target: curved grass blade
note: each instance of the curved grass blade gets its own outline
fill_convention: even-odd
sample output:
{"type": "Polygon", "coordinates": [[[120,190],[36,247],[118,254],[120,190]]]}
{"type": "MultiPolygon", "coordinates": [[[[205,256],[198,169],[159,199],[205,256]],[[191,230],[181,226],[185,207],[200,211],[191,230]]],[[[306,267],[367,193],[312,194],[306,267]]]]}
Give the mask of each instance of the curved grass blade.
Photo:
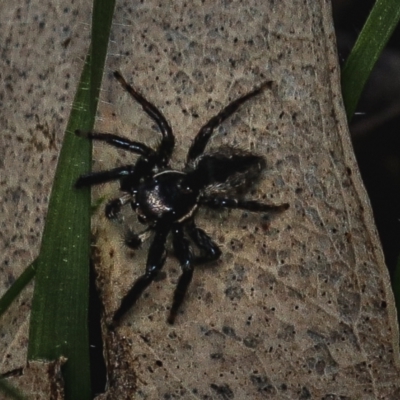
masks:
{"type": "Polygon", "coordinates": [[[0,378],[0,394],[4,395],[6,397],[0,397],[3,398],[13,400],[28,400],[28,398],[18,389],[3,378],[0,378]]]}
{"type": "Polygon", "coordinates": [[[377,0],[351,52],[344,66],[342,73],[342,90],[344,103],[348,120],[350,121],[355,111],[359,99],[366,82],[373,68],[383,49],[400,19],[400,4],[399,0],[377,0]]]}
{"type": "Polygon", "coordinates": [[[37,267],[37,260],[34,260],[16,280],[0,299],[0,318],[11,304],[26,286],[32,279],[35,275],[37,267]]]}
{"type": "Polygon", "coordinates": [[[89,170],[91,162],[91,142],[73,135],[76,129],[91,130],[93,126],[105,60],[115,1],[107,0],[94,0],[91,46],[84,67],[72,108],[58,163],[50,200],[38,263],[31,317],[28,357],[32,360],[44,359],[53,360],[63,355],[68,360],[63,368],[66,399],[87,399],[91,398],[90,387],[88,325],[89,261],[90,239],[90,190],[73,190],[74,183],[79,175],[89,170]]]}

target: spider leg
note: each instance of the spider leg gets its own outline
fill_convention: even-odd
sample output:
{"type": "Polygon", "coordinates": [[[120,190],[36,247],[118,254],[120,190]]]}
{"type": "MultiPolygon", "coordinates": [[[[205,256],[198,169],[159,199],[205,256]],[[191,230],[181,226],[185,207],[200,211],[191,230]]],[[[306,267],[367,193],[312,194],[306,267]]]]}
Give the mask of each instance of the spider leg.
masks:
{"type": "Polygon", "coordinates": [[[116,135],[108,133],[88,132],[83,132],[77,129],[74,133],[78,136],[82,137],[86,137],[93,140],[103,141],[110,145],[114,147],[123,149],[146,157],[150,157],[155,155],[154,150],[142,143],[134,141],[131,141],[123,137],[116,135]]]}
{"type": "Polygon", "coordinates": [[[290,204],[286,203],[279,205],[271,205],[252,200],[243,200],[227,197],[204,197],[199,200],[200,204],[207,206],[214,209],[226,208],[247,210],[251,212],[279,212],[287,210],[290,204]]]}
{"type": "Polygon", "coordinates": [[[115,328],[119,323],[121,319],[126,313],[136,302],[143,292],[153,281],[164,264],[166,257],[165,245],[168,234],[172,226],[161,219],[155,226],[155,235],[152,243],[149,249],[145,273],[136,280],[133,286],[123,298],[120,306],[115,313],[112,320],[111,328],[115,328]]]}
{"type": "Polygon", "coordinates": [[[196,226],[193,220],[192,220],[187,223],[186,228],[189,235],[198,248],[201,250],[201,255],[196,257],[194,261],[197,264],[201,264],[217,260],[221,256],[221,251],[217,244],[207,235],[205,231],[201,229],[196,226]]]}
{"type": "Polygon", "coordinates": [[[179,260],[182,272],[175,290],[173,298],[173,301],[167,322],[170,324],[174,323],[178,310],[182,303],[186,294],[189,285],[192,279],[193,273],[193,255],[190,248],[190,243],[184,236],[183,228],[182,224],[176,224],[173,229],[173,246],[176,256],[179,260]]]}
{"type": "Polygon", "coordinates": [[[126,192],[135,193],[136,188],[140,183],[141,179],[144,179],[152,175],[151,174],[156,162],[155,158],[151,158],[151,159],[143,157],[139,157],[134,167],[134,171],[130,174],[121,177],[120,182],[120,190],[126,192]]]}
{"type": "Polygon", "coordinates": [[[158,156],[160,164],[164,165],[168,164],[170,158],[174,147],[175,139],[171,128],[169,124],[164,116],[153,104],[148,101],[131,86],[129,85],[118,71],[114,71],[114,76],[128,93],[141,105],[143,109],[148,115],[158,126],[160,130],[163,137],[160,145],[157,151],[158,156]]]}
{"type": "Polygon", "coordinates": [[[221,111],[216,115],[211,118],[200,130],[194,139],[190,147],[187,157],[187,164],[194,160],[203,153],[206,146],[209,140],[213,133],[214,129],[224,121],[235,112],[243,103],[262,92],[266,87],[271,87],[272,81],[267,81],[257,88],[252,91],[233,101],[229,104],[221,111]]]}
{"type": "Polygon", "coordinates": [[[115,180],[120,180],[120,190],[130,192],[139,182],[141,177],[145,177],[149,174],[156,163],[159,156],[154,150],[142,143],[128,140],[128,139],[115,135],[106,133],[88,132],[85,133],[77,129],[74,134],[91,139],[103,141],[115,147],[123,149],[141,155],[135,165],[129,165],[116,168],[110,170],[84,174],[79,177],[75,184],[76,188],[104,183],[115,180]]]}
{"type": "Polygon", "coordinates": [[[86,174],[80,176],[77,180],[75,184],[76,189],[82,187],[96,185],[112,181],[121,179],[128,176],[133,174],[134,170],[134,165],[127,165],[120,167],[116,168],[105,171],[93,172],[86,174]]]}

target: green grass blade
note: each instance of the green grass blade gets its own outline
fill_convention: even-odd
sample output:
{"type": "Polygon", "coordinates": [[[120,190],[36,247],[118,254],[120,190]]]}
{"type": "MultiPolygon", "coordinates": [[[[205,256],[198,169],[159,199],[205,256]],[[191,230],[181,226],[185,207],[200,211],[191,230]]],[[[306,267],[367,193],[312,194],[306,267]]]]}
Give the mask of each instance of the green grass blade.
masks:
{"type": "Polygon", "coordinates": [[[0,378],[0,391],[1,397],[2,399],[19,400],[28,400],[28,398],[18,389],[9,383],[6,379],[2,378],[0,378]]]}
{"type": "Polygon", "coordinates": [[[377,0],[356,42],[344,66],[342,73],[342,90],[344,103],[348,120],[349,122],[353,115],[365,84],[373,68],[383,49],[400,19],[400,0],[377,0]]]}
{"type": "Polygon", "coordinates": [[[66,399],[87,399],[91,398],[90,387],[88,328],[89,255],[90,245],[90,190],[74,190],[73,185],[79,175],[89,170],[91,161],[91,142],[73,135],[76,129],[89,130],[93,128],[95,114],[104,66],[115,1],[107,0],[94,0],[91,49],[87,57],[74,101],[60,154],[55,178],[52,190],[37,268],[34,296],[32,308],[28,355],[29,359],[44,359],[53,360],[64,355],[68,360],[63,368],[66,399]]]}
{"type": "Polygon", "coordinates": [[[25,287],[32,279],[35,275],[37,267],[37,259],[33,263],[28,266],[25,270],[16,280],[12,285],[0,299],[0,318],[11,304],[25,287]]]}
{"type": "Polygon", "coordinates": [[[90,60],[85,66],[74,102],[59,159],[51,195],[38,263],[31,317],[28,358],[53,360],[62,355],[68,358],[65,368],[66,385],[73,382],[80,390],[83,398],[89,398],[89,367],[87,321],[88,293],[89,237],[88,232],[90,221],[87,209],[90,200],[88,191],[79,192],[72,189],[76,176],[89,168],[90,154],[90,145],[75,138],[72,132],[79,127],[89,127],[91,117],[88,113],[89,96],[90,60]]]}

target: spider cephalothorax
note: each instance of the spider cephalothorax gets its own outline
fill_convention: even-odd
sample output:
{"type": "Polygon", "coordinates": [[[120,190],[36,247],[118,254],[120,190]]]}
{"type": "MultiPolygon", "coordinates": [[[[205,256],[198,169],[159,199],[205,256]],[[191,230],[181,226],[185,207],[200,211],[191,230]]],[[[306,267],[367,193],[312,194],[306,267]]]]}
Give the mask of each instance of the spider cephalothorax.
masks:
{"type": "Polygon", "coordinates": [[[223,146],[209,152],[204,151],[214,129],[237,110],[242,103],[262,92],[271,82],[266,82],[254,90],[232,102],[204,125],[194,139],[189,150],[184,171],[173,170],[169,164],[175,141],[171,127],[161,112],[126,82],[119,72],[114,72],[114,76],[136,101],[140,103],[143,109],[157,124],[162,135],[161,142],[156,151],[142,143],[133,141],[112,134],[92,132],[84,133],[77,131],[78,135],[105,142],[114,146],[140,155],[135,163],[105,171],[95,172],[80,176],[76,183],[76,187],[90,186],[116,180],[120,180],[120,190],[125,192],[124,196],[111,200],[106,207],[106,217],[115,219],[124,204],[130,204],[141,223],[147,224],[147,228],[139,234],[130,231],[125,241],[130,248],[138,248],[151,232],[155,233],[149,249],[145,273],[136,280],[133,286],[125,296],[119,308],[114,314],[112,326],[117,325],[122,317],[131,307],[154,279],[164,263],[166,258],[165,243],[171,231],[173,248],[182,270],[174,295],[168,322],[173,323],[192,278],[194,265],[215,260],[220,257],[221,251],[215,242],[201,229],[195,225],[194,216],[197,208],[203,206],[216,209],[233,208],[257,212],[282,211],[288,208],[289,204],[269,205],[253,200],[244,199],[240,194],[243,189],[256,182],[265,166],[263,157],[233,147],[223,146]],[[191,243],[199,249],[198,256],[193,253],[191,243]]]}

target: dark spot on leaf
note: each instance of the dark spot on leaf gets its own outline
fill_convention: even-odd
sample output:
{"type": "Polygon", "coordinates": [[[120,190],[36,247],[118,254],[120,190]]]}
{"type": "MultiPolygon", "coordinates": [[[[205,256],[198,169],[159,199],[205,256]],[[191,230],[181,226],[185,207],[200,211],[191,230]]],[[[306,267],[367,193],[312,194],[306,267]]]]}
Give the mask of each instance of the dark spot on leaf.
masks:
{"type": "Polygon", "coordinates": [[[229,286],[225,291],[226,296],[232,301],[236,299],[238,300],[242,297],[244,290],[239,286],[229,286]]]}
{"type": "Polygon", "coordinates": [[[262,376],[254,374],[250,376],[251,382],[256,386],[258,391],[270,395],[276,395],[276,391],[275,387],[271,384],[269,380],[266,376],[262,376]]]}
{"type": "Polygon", "coordinates": [[[210,386],[212,390],[214,390],[219,398],[225,400],[233,399],[234,398],[234,394],[233,392],[227,384],[219,385],[211,384],[210,386]]]}
{"type": "Polygon", "coordinates": [[[223,326],[222,328],[222,332],[226,335],[232,337],[236,337],[236,335],[235,330],[231,327],[227,326],[223,326]]]}

